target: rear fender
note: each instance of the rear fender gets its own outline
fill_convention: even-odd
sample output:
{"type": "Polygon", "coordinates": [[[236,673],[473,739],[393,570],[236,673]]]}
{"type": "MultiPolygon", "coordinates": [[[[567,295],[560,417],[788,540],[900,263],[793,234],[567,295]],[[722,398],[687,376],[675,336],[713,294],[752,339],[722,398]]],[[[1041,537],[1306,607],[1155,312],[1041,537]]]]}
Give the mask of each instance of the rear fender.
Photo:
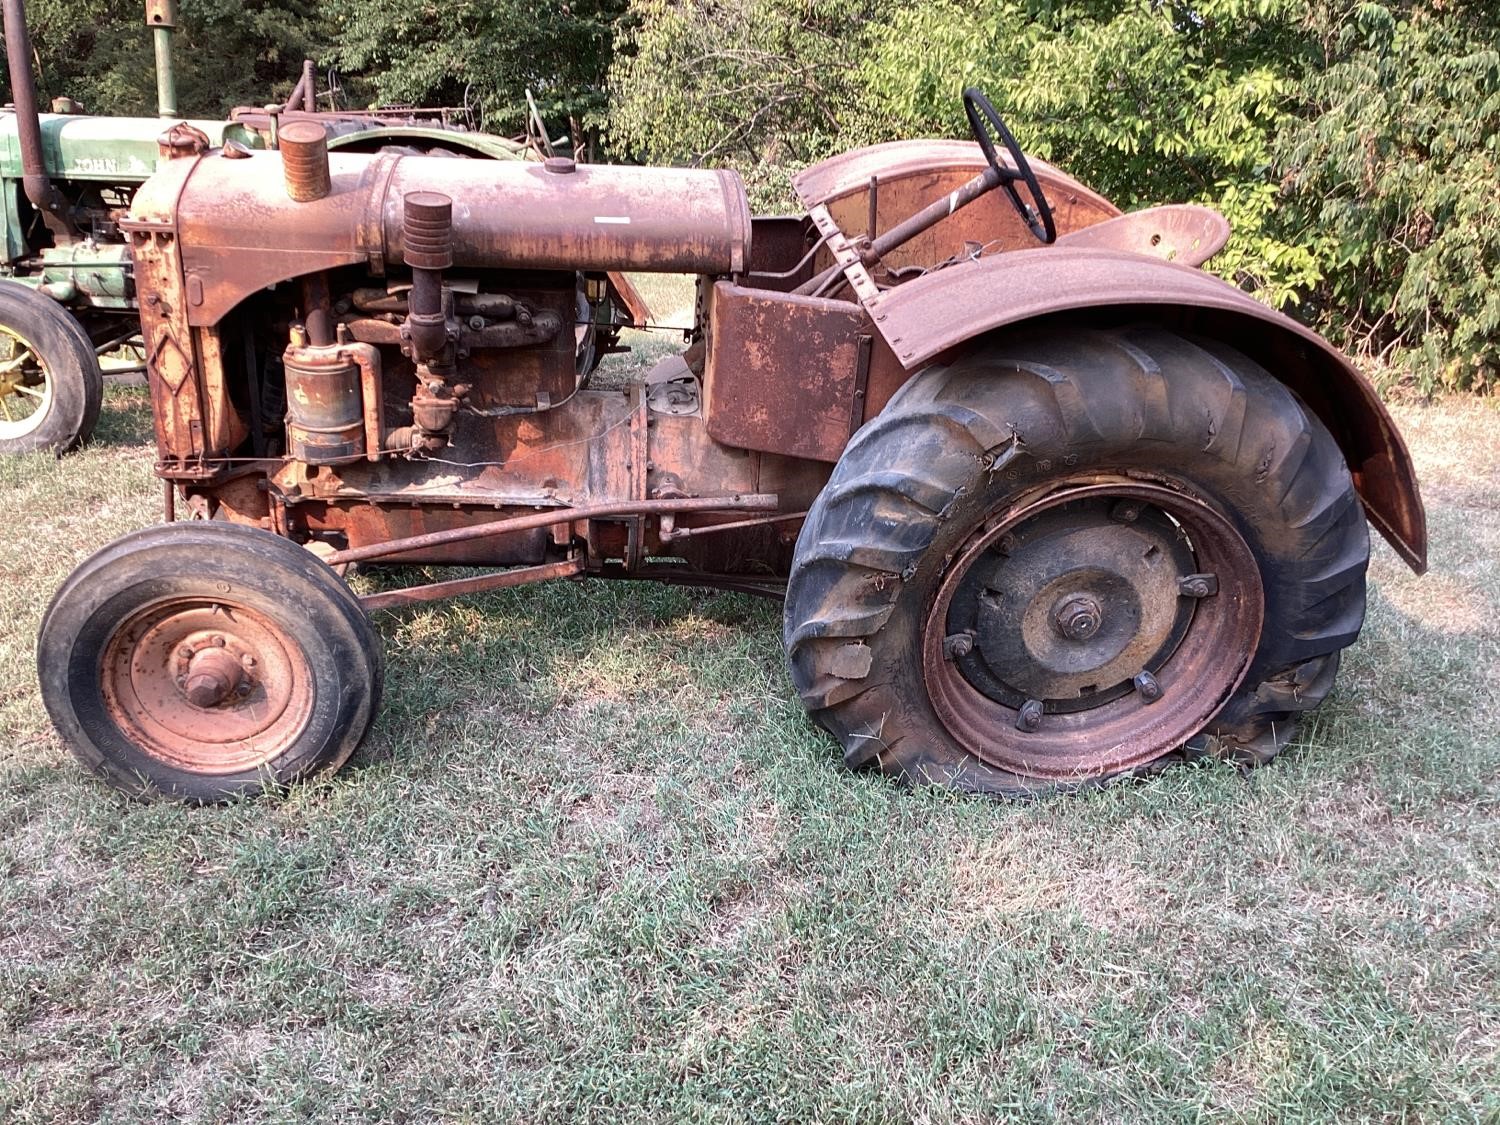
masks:
{"type": "MultiPolygon", "coordinates": [[[[989,166],[978,145],[968,140],[917,140],[892,142],[849,151],[807,168],[792,179],[794,188],[805,207],[825,206],[837,226],[848,235],[869,231],[871,186],[874,181],[876,231],[886,231],[927,205],[950,194],[989,166]]],[[[991,191],[881,258],[887,268],[923,267],[952,256],[969,241],[1006,251],[1030,248],[1038,243],[1003,192],[991,191]]],[[[1060,237],[1119,215],[1120,211],[1110,201],[1044,161],[1030,159],[1030,163],[1052,211],[1060,237]]],[[[1009,156],[1001,155],[1000,160],[1009,167],[1009,156]]]]}
{"type": "Polygon", "coordinates": [[[934,272],[886,291],[866,304],[876,327],[909,372],[991,330],[1075,310],[1111,310],[1226,343],[1255,360],[1296,393],[1331,432],[1341,448],[1370,521],[1416,573],[1426,572],[1427,540],[1424,511],[1410,455],[1390,415],[1370,385],[1340,352],[1311,330],[1217,278],[1193,268],[1125,252],[1056,246],[1002,254],[934,272]]]}

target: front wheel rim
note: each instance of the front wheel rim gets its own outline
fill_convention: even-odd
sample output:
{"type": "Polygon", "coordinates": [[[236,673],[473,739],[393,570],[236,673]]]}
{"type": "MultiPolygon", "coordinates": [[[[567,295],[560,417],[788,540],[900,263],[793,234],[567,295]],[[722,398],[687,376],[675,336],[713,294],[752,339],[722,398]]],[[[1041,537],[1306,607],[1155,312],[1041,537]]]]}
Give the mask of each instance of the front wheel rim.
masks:
{"type": "Polygon", "coordinates": [[[981,524],[953,555],[928,612],[922,639],[923,676],[936,715],[954,740],[982,761],[1018,775],[1053,781],[1099,777],[1139,767],[1175,749],[1201,730],[1242,682],[1259,641],[1265,602],[1254,554],[1230,520],[1202,500],[1164,484],[1124,481],[1068,485],[1003,510],[981,524]]]}
{"type": "Polygon", "coordinates": [[[258,769],[293,748],[307,728],[314,706],[311,672],[302,648],[269,616],[247,607],[207,598],[174,598],[144,607],[119,624],[106,643],[101,658],[101,686],[106,712],[129,740],[151,756],[176,769],[207,775],[224,775],[258,769]]]}
{"type": "Polygon", "coordinates": [[[43,424],[51,408],[54,388],[53,376],[41,354],[32,344],[12,328],[0,324],[0,440],[14,440],[31,434],[43,424]]]}

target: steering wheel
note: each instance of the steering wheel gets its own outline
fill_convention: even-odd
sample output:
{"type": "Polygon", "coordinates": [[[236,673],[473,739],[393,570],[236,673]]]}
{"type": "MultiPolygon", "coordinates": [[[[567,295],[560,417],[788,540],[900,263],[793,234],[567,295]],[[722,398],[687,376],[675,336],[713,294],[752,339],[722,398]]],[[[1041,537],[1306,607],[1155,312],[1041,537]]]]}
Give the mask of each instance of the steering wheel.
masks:
{"type": "Polygon", "coordinates": [[[1051,209],[1029,164],[1013,136],[986,95],[974,86],[963,91],[965,112],[973,135],[989,164],[1000,175],[1000,181],[1016,210],[1032,234],[1043,244],[1050,244],[1056,241],[1056,227],[1051,209]],[[1001,140],[1015,165],[1014,171],[1001,165],[990,130],[1001,140]],[[1024,184],[1035,206],[1028,206],[1015,186],[1018,180],[1024,184]]]}

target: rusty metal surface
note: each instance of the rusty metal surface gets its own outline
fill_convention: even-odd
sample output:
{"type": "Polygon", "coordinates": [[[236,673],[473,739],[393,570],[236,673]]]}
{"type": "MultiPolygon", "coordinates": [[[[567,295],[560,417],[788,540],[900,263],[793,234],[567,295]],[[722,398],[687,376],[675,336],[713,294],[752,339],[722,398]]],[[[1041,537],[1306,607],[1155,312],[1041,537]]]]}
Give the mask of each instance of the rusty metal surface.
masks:
{"type": "MultiPolygon", "coordinates": [[[[829,204],[856,192],[863,198],[871,176],[879,178],[881,192],[892,181],[945,169],[957,169],[964,180],[988,166],[978,144],[968,140],[925,139],[888,142],[846,152],[806,168],[791,181],[800,201],[809,208],[820,203],[829,204]]],[[[1068,201],[1071,197],[1108,215],[1119,214],[1119,209],[1102,196],[1045,161],[1027,157],[1040,184],[1050,200],[1068,201]]],[[[1006,153],[999,156],[1006,167],[1014,167],[1006,153]]]]}
{"type": "Polygon", "coordinates": [[[3,0],[4,35],[12,98],[15,110],[16,127],[23,173],[22,188],[27,200],[52,223],[66,226],[66,202],[45,171],[45,159],[32,65],[33,54],[24,0],[3,0]]]}
{"type": "Polygon", "coordinates": [[[1372,522],[1408,564],[1419,573],[1426,569],[1427,543],[1425,517],[1412,463],[1393,421],[1375,391],[1346,358],[1314,332],[1215,277],[1192,268],[1125,252],[1056,246],[980,259],[915,279],[868,302],[877,327],[905,367],[912,370],[988,330],[1067,310],[1126,308],[1146,316],[1165,315],[1235,346],[1294,388],[1338,440],[1372,522]]]}
{"type": "Polygon", "coordinates": [[[166,195],[179,198],[170,220],[183,246],[183,269],[197,280],[198,292],[190,294],[188,316],[193,325],[212,324],[258,289],[315,270],[368,262],[401,262],[403,253],[403,197],[439,184],[454,198],[453,261],[457,268],[647,271],[723,274],[742,271],[749,259],[750,216],[743,186],[734,172],[582,165],[570,175],[555,175],[534,162],[457,161],[436,157],[334,153],[329,157],[331,190],[327,197],[301,204],[286,197],[278,153],[254,153],[236,160],[211,153],[183,169],[180,183],[148,181],[146,205],[155,212],[166,195]]]}
{"type": "Polygon", "coordinates": [[[121,731],[143,750],[171,766],[204,774],[227,774],[257,768],[285,751],[302,734],[313,708],[312,677],[300,648],[270,619],[227,598],[211,601],[198,598],[181,598],[154,603],[124,620],[106,642],[101,658],[101,684],[104,706],[121,731]]]}
{"type": "Polygon", "coordinates": [[[615,271],[607,271],[607,280],[613,295],[617,298],[619,305],[624,308],[630,317],[630,325],[637,328],[646,328],[652,321],[652,312],[648,302],[625,272],[615,271]]]}
{"type": "Polygon", "coordinates": [[[371,345],[334,345],[320,346],[292,343],[283,354],[288,415],[288,448],[292,456],[309,463],[332,463],[365,457],[367,449],[367,419],[363,401],[362,367],[352,352],[363,349],[367,363],[377,354],[371,345]]]}
{"type": "Polygon", "coordinates": [[[1185,493],[1158,484],[1081,482],[997,514],[979,526],[947,570],[923,629],[923,674],[935,712],[956,740],[983,761],[1025,777],[1067,780],[1102,776],[1151,762],[1195,734],[1241,684],[1258,644],[1265,610],[1259,570],[1249,546],[1224,516],[1185,493]],[[1181,592],[1181,581],[1196,569],[1217,575],[1217,592],[1199,599],[1181,592]],[[1187,531],[1192,550],[1180,542],[1180,528],[1187,531]]]}
{"type": "Polygon", "coordinates": [[[283,166],[285,188],[289,199],[300,203],[313,202],[326,197],[332,189],[328,156],[327,131],[322,125],[314,121],[293,121],[279,129],[279,149],[283,166]]]}
{"type": "Polygon", "coordinates": [[[145,0],[145,21],[149,26],[176,27],[178,21],[177,0],[145,0]]]}
{"type": "Polygon", "coordinates": [[[734,496],[622,501],[548,511],[384,542],[336,552],[325,560],[331,565],[365,561],[483,538],[508,535],[524,531],[586,520],[644,516],[683,512],[759,510],[776,510],[779,500],[773,493],[734,496]]]}
{"type": "MultiPolygon", "coordinates": [[[[989,167],[977,144],[970,141],[924,140],[889,143],[852,151],[807,169],[793,183],[808,208],[823,204],[846,235],[885,233],[933,202],[950,196],[989,167]],[[875,182],[875,230],[869,233],[872,178],[875,182]]],[[[969,243],[985,247],[986,254],[1034,247],[1037,242],[1002,192],[989,192],[882,257],[889,269],[921,269],[948,258],[969,243]]],[[[1114,204],[1043,161],[1029,161],[1048,200],[1060,235],[1087,227],[1120,214],[1114,204]]]]}
{"type": "Polygon", "coordinates": [[[1062,247],[1126,251],[1177,263],[1186,266],[1200,266],[1226,245],[1231,233],[1229,222],[1216,211],[1198,205],[1166,205],[1133,212],[1060,236],[1055,245],[1062,247]]]}
{"type": "MultiPolygon", "coordinates": [[[[726,444],[826,462],[836,461],[850,435],[850,415],[860,377],[862,339],[874,335],[870,322],[860,307],[847,302],[746,289],[721,281],[712,288],[712,325],[704,379],[705,413],[709,435],[726,444]]],[[[883,361],[895,364],[884,344],[876,343],[883,361]]]]}
{"type": "Polygon", "coordinates": [[[366,611],[394,609],[452,597],[512,587],[539,581],[575,576],[584,572],[581,560],[571,559],[562,561],[472,577],[456,579],[362,596],[359,601],[366,611]]]}

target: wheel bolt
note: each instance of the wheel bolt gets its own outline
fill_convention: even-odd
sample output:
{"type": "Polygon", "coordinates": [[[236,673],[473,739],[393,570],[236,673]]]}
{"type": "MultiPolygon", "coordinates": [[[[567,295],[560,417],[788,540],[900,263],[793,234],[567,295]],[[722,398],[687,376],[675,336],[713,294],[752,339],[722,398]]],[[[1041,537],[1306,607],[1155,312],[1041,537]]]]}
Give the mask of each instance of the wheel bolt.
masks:
{"type": "Polygon", "coordinates": [[[222,648],[226,646],[226,639],[220,635],[215,635],[211,640],[211,642],[215,647],[222,648]]]}
{"type": "Polygon", "coordinates": [[[1034,732],[1041,726],[1043,715],[1043,705],[1039,700],[1027,700],[1020,710],[1016,722],[1016,729],[1026,732],[1034,732]]]}
{"type": "Polygon", "coordinates": [[[177,651],[177,655],[184,660],[192,658],[193,650],[189,645],[182,645],[177,651]]]}
{"type": "Polygon", "coordinates": [[[1179,581],[1179,593],[1183,596],[1199,599],[1211,596],[1218,592],[1218,583],[1217,576],[1213,574],[1191,574],[1182,577],[1179,581]]]}
{"type": "Polygon", "coordinates": [[[1146,703],[1154,703],[1162,697],[1162,689],[1156,678],[1148,671],[1142,671],[1135,676],[1133,680],[1136,691],[1146,703]]]}
{"type": "Polygon", "coordinates": [[[1114,520],[1121,522],[1133,522],[1138,519],[1141,513],[1141,505],[1134,501],[1122,500],[1114,505],[1110,512],[1110,517],[1114,520]]]}
{"type": "Polygon", "coordinates": [[[946,637],[943,642],[943,651],[946,658],[950,660],[960,659],[968,655],[973,651],[974,641],[972,634],[960,633],[946,637]]]}
{"type": "Polygon", "coordinates": [[[241,663],[244,668],[248,670],[253,669],[257,663],[256,659],[251,654],[246,654],[241,657],[241,663]]]}

